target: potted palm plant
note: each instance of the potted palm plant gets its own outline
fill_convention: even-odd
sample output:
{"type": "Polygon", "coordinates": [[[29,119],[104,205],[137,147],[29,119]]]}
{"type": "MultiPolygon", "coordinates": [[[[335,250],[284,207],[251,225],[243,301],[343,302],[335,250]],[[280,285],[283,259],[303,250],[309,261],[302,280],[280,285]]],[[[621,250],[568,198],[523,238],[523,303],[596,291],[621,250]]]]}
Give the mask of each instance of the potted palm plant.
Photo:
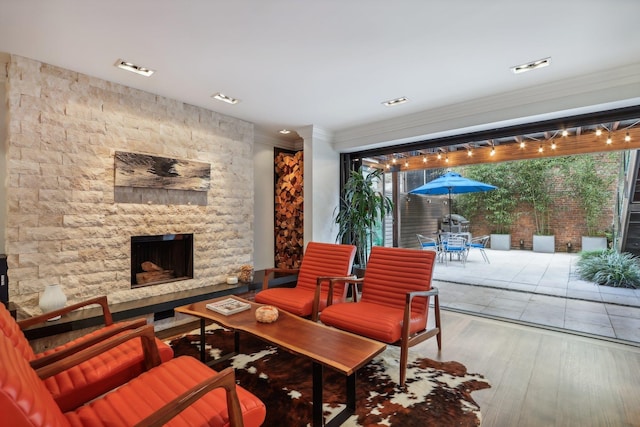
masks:
{"type": "Polygon", "coordinates": [[[391,199],[378,190],[378,184],[382,181],[383,171],[378,169],[366,170],[362,167],[355,171],[350,171],[349,177],[342,190],[339,206],[335,215],[335,222],[338,226],[338,233],[336,241],[354,244],[357,248],[356,263],[358,267],[364,269],[368,260],[368,256],[378,229],[381,225],[384,217],[392,212],[393,206],[391,199]]]}

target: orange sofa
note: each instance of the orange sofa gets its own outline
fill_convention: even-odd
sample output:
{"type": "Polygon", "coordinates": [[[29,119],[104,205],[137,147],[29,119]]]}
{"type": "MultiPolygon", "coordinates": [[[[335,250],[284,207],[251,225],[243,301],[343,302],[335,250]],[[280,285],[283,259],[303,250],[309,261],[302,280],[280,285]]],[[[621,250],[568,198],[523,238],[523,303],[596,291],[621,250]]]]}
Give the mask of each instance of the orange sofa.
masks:
{"type": "MultiPolygon", "coordinates": [[[[41,369],[56,361],[111,337],[146,324],[144,319],[136,321],[113,323],[111,314],[108,307],[106,297],[97,297],[44,315],[16,322],[4,305],[0,303],[0,330],[10,341],[24,359],[36,370],[41,369]],[[98,304],[102,306],[105,323],[104,327],[58,347],[36,354],[23,334],[21,327],[31,326],[58,314],[63,314],[84,306],[98,304]]],[[[130,340],[95,357],[44,380],[44,384],[62,411],[69,411],[98,396],[121,385],[143,372],[143,354],[140,339],[130,340]]],[[[156,338],[156,343],[162,362],[173,359],[173,349],[156,338]]]]}
{"type": "Polygon", "coordinates": [[[18,427],[52,426],[71,427],[89,426],[93,427],[150,426],[196,427],[203,426],[259,427],[264,421],[266,410],[264,404],[251,393],[236,385],[232,367],[219,374],[192,357],[182,356],[160,364],[152,325],[148,325],[111,338],[51,364],[36,372],[7,336],[0,333],[0,423],[7,426],[18,427]],[[118,388],[72,411],[63,412],[57,405],[42,378],[53,375],[77,362],[94,359],[97,354],[104,353],[132,339],[142,343],[145,372],[118,388]]]}

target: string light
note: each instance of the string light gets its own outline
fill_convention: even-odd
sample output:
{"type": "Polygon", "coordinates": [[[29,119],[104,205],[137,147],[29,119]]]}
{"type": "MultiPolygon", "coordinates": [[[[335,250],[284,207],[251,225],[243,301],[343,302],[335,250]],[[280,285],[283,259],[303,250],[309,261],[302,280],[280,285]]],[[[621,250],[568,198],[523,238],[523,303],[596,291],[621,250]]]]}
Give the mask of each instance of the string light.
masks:
{"type": "MultiPolygon", "coordinates": [[[[450,163],[448,153],[455,151],[453,159],[455,164],[460,163],[455,159],[460,159],[460,155],[464,156],[463,151],[466,145],[466,154],[469,159],[468,163],[475,154],[475,149],[480,147],[481,157],[487,155],[485,149],[490,147],[489,156],[494,157],[497,152],[495,139],[488,139],[478,146],[471,142],[454,146],[454,148],[442,147],[410,153],[394,153],[379,161],[381,167],[388,169],[401,170],[419,168],[419,159],[422,159],[423,168],[427,168],[429,163],[433,163],[436,159],[446,163],[448,168],[450,163]],[[402,169],[397,167],[403,165],[402,169]],[[428,158],[433,155],[433,159],[428,158]]],[[[517,147],[524,149],[538,143],[539,145],[537,150],[539,154],[545,153],[545,149],[558,150],[559,145],[558,141],[563,142],[558,136],[571,137],[568,141],[578,140],[581,133],[579,128],[575,133],[572,129],[560,129],[553,132],[545,132],[543,137],[535,137],[522,135],[513,137],[507,147],[507,152],[517,147]]],[[[601,136],[607,131],[605,140],[607,145],[613,145],[613,135],[618,134],[617,143],[623,141],[629,144],[632,140],[631,129],[636,127],[640,120],[619,129],[610,129],[607,125],[601,124],[591,128],[592,135],[601,136]]],[[[572,150],[573,145],[562,148],[563,152],[567,150],[572,150]]],[[[555,152],[548,152],[544,155],[555,155],[555,152]]],[[[501,162],[505,154],[501,151],[501,162]]],[[[374,158],[373,162],[378,163],[374,158]]]]}

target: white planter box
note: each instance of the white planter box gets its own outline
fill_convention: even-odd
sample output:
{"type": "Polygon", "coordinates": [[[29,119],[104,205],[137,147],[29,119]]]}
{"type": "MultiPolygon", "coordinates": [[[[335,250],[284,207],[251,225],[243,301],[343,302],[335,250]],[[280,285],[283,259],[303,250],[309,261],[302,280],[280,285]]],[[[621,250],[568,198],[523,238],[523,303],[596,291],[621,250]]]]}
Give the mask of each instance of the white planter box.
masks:
{"type": "Polygon", "coordinates": [[[490,234],[490,248],[494,250],[510,250],[511,246],[511,234],[490,234]]]}
{"type": "Polygon", "coordinates": [[[555,253],[555,236],[551,235],[552,236],[544,235],[533,235],[533,252],[550,253],[555,253]]]}
{"type": "Polygon", "coordinates": [[[582,236],[582,251],[589,251],[602,250],[607,249],[607,241],[606,237],[596,237],[582,236]]]}

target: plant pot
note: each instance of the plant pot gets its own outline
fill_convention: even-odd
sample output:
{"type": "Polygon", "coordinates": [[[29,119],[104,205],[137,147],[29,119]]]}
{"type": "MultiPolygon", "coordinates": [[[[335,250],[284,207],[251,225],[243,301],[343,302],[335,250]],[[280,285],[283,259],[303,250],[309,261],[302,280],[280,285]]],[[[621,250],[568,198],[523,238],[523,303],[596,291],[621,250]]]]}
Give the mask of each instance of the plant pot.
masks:
{"type": "Polygon", "coordinates": [[[533,252],[550,253],[555,253],[555,235],[533,235],[533,252]]]}
{"type": "Polygon", "coordinates": [[[582,252],[601,250],[607,249],[607,237],[598,237],[582,236],[582,252]]]}
{"type": "Polygon", "coordinates": [[[511,246],[511,234],[490,234],[490,248],[496,250],[510,250],[511,246]]]}

